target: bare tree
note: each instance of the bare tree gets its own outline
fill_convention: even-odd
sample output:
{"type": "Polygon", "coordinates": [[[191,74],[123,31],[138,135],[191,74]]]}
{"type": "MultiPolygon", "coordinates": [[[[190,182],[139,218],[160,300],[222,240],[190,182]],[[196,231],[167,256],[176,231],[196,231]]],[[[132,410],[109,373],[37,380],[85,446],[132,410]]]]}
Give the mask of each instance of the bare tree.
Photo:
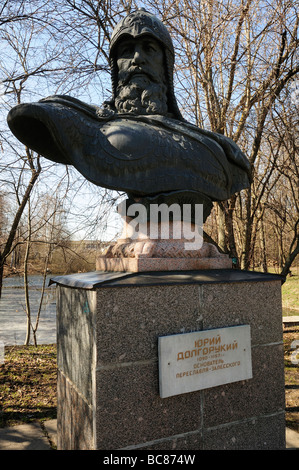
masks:
{"type": "Polygon", "coordinates": [[[265,170],[265,158],[262,158],[265,147],[264,140],[268,138],[267,128],[271,126],[272,110],[280,103],[280,97],[287,94],[291,83],[298,73],[298,43],[297,34],[299,17],[294,4],[286,0],[263,2],[259,0],[244,0],[221,2],[214,0],[179,0],[172,2],[166,0],[151,2],[170,28],[175,38],[177,57],[177,89],[183,111],[198,125],[229,136],[238,143],[250,160],[253,174],[253,185],[248,190],[226,202],[220,204],[217,212],[218,240],[221,248],[235,257],[237,253],[242,268],[248,269],[252,260],[252,251],[256,234],[255,229],[262,214],[260,206],[265,190],[265,185],[273,173],[275,163],[273,158],[265,170]],[[238,237],[242,248],[236,247],[235,218],[242,220],[242,231],[238,237]]]}
{"type": "MultiPolygon", "coordinates": [[[[45,1],[32,1],[24,0],[19,2],[7,1],[1,6],[0,17],[0,38],[1,52],[0,57],[1,101],[2,115],[4,119],[11,106],[26,101],[36,100],[50,94],[76,92],[80,91],[83,96],[77,96],[81,98],[93,95],[94,99],[102,100],[104,87],[100,71],[108,76],[107,57],[104,43],[108,41],[108,32],[103,34],[104,23],[112,15],[103,16],[107,7],[103,2],[83,1],[79,2],[45,1]]],[[[0,252],[0,296],[2,283],[4,265],[14,249],[21,242],[16,236],[29,198],[33,198],[33,190],[42,173],[44,185],[49,180],[52,187],[58,184],[64,176],[59,169],[60,177],[54,178],[51,170],[53,166],[17,142],[9,131],[5,121],[1,123],[0,135],[2,152],[0,167],[0,188],[11,208],[10,226],[6,238],[2,240],[0,252]]],[[[75,186],[79,189],[83,182],[75,175],[72,180],[78,182],[73,186],[73,198],[76,191],[75,186]]],[[[99,202],[102,198],[100,191],[94,191],[99,202]]],[[[66,169],[67,176],[71,173],[66,169]]]]}
{"type": "Polygon", "coordinates": [[[37,346],[37,333],[42,309],[48,271],[48,267],[54,250],[60,246],[64,247],[69,238],[69,233],[64,223],[63,217],[64,213],[62,205],[63,199],[57,190],[55,196],[47,194],[44,198],[39,197],[35,203],[36,207],[32,209],[30,198],[27,205],[27,232],[24,237],[26,240],[25,244],[24,267],[24,281],[25,303],[27,322],[27,329],[25,345],[30,343],[31,332],[32,332],[34,345],[37,346]],[[30,259],[30,254],[35,250],[38,244],[38,252],[42,257],[42,283],[40,297],[34,322],[33,318],[30,297],[29,275],[30,271],[29,267],[30,259]]]}
{"type": "MultiPolygon", "coordinates": [[[[298,13],[294,4],[286,0],[238,0],[221,2],[217,0],[165,0],[127,1],[71,0],[33,1],[23,0],[19,2],[5,1],[1,7],[0,28],[1,55],[0,66],[3,99],[1,104],[5,111],[18,102],[36,99],[52,94],[71,94],[80,99],[99,104],[110,96],[110,79],[108,61],[108,48],[112,31],[118,20],[133,9],[144,7],[158,15],[168,26],[173,38],[176,52],[175,87],[181,109],[186,118],[201,127],[225,134],[235,140],[250,159],[253,176],[252,188],[233,197],[228,201],[218,203],[210,219],[214,225],[208,229],[207,236],[216,241],[222,251],[230,253],[242,268],[247,269],[256,262],[255,249],[268,240],[266,223],[277,185],[282,177],[278,170],[281,166],[283,141],[275,138],[274,109],[281,114],[282,103],[286,103],[292,81],[298,72],[298,13]]],[[[1,173],[1,187],[9,188],[9,197],[17,200],[16,221],[6,249],[2,251],[1,265],[14,246],[16,230],[33,187],[40,177],[46,185],[48,179],[52,181],[51,166],[38,156],[24,152],[5,130],[1,134],[5,158],[1,173]]],[[[70,215],[78,218],[92,232],[96,225],[103,225],[104,212],[113,206],[119,195],[97,188],[90,188],[71,168],[67,168],[67,177],[77,182],[74,186],[83,195],[88,192],[91,201],[87,219],[76,208],[75,191],[68,192],[70,215]]],[[[290,260],[294,260],[296,237],[294,244],[289,240],[290,260]]],[[[285,137],[287,119],[282,119],[278,128],[285,137]]],[[[290,174],[284,175],[292,192],[290,174]]],[[[291,154],[285,149],[283,158],[291,159],[291,154]]],[[[293,220],[292,234],[296,226],[293,220]]]]}

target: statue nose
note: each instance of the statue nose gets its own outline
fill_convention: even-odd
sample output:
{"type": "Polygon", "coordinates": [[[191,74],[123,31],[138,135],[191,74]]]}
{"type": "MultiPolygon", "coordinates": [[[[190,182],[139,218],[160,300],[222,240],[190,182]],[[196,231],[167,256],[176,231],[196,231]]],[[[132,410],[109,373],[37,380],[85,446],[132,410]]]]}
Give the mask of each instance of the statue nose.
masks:
{"type": "Polygon", "coordinates": [[[133,62],[136,64],[140,64],[144,62],[144,57],[141,51],[138,49],[139,50],[135,50],[133,58],[133,62]]]}

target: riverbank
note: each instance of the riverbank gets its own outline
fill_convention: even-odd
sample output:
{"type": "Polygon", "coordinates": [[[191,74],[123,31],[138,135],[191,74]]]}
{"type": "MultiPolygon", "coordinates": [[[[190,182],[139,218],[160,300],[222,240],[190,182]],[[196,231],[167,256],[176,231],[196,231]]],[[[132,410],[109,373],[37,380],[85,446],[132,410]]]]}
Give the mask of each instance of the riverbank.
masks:
{"type": "MultiPolygon", "coordinates": [[[[23,280],[21,277],[15,276],[6,278],[3,281],[2,295],[0,301],[0,340],[6,345],[23,345],[26,337],[27,321],[23,280]]],[[[38,344],[48,344],[56,342],[56,297],[55,286],[45,289],[37,335],[38,344]]],[[[37,275],[33,275],[29,277],[29,293],[31,316],[32,325],[35,325],[36,317],[40,303],[42,282],[43,282],[42,276],[37,275]]],[[[50,277],[48,275],[46,285],[47,287],[50,277]]]]}
{"type": "MultiPolygon", "coordinates": [[[[56,363],[56,344],[51,345],[31,346],[5,346],[5,362],[0,365],[0,392],[2,407],[0,414],[0,427],[6,427],[20,424],[36,422],[42,423],[46,420],[56,419],[57,368],[56,363]]],[[[298,388],[299,378],[299,367],[294,362],[294,342],[299,336],[299,326],[285,327],[283,333],[285,368],[286,425],[289,428],[299,432],[299,392],[298,388]]]]}
{"type": "MultiPolygon", "coordinates": [[[[23,278],[19,276],[10,276],[4,279],[3,286],[2,297],[0,300],[0,340],[6,345],[23,345],[26,337],[26,322],[27,324],[23,282],[23,278]]],[[[43,304],[37,334],[37,340],[38,344],[50,344],[56,342],[56,288],[54,284],[51,287],[47,287],[44,296],[43,304]]],[[[299,275],[288,277],[282,288],[283,316],[299,316],[299,275]]],[[[40,299],[40,291],[43,279],[41,275],[29,275],[29,293],[31,309],[31,317],[34,325],[40,299]]],[[[48,274],[46,282],[46,286],[48,286],[50,278],[56,276],[53,274],[48,274]]]]}
{"type": "MultiPolygon", "coordinates": [[[[57,387],[56,376],[56,344],[44,344],[43,339],[38,339],[38,347],[31,346],[27,347],[21,346],[24,341],[24,336],[20,345],[5,345],[5,359],[4,364],[0,365],[0,395],[1,399],[0,420],[0,427],[35,422],[43,423],[44,420],[56,419],[56,391],[57,387]]],[[[284,326],[283,335],[285,354],[285,373],[286,423],[287,427],[299,432],[299,369],[298,364],[294,363],[294,357],[295,351],[294,342],[299,340],[299,325],[294,325],[284,326]]],[[[298,284],[299,276],[293,276],[288,278],[282,289],[283,303],[285,298],[288,306],[293,304],[295,308],[290,312],[298,312],[298,284]]],[[[24,311],[16,313],[20,316],[14,317],[8,314],[3,323],[8,329],[10,334],[15,335],[21,323],[26,326],[26,316],[24,311]]],[[[11,307],[15,309],[17,294],[23,295],[21,288],[12,287],[15,282],[9,283],[2,294],[8,293],[9,289],[13,289],[13,295],[11,299],[11,307]]],[[[53,327],[53,339],[52,343],[56,343],[56,308],[54,299],[51,305],[51,328],[53,327]]],[[[47,339],[49,342],[49,323],[44,330],[47,339]]],[[[39,290],[32,283],[32,295],[39,290]]],[[[4,295],[0,303],[3,307],[4,295]]],[[[55,286],[51,292],[55,294],[55,286]]]]}

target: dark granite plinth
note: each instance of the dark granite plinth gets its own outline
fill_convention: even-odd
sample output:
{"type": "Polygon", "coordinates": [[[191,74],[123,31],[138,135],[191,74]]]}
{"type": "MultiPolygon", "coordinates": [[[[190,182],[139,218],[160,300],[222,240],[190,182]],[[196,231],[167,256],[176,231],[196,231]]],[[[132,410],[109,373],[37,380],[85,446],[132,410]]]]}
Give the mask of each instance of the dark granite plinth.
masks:
{"type": "Polygon", "coordinates": [[[59,449],[134,449],[149,450],[178,449],[182,450],[219,449],[281,449],[285,448],[284,395],[284,367],[282,333],[281,290],[282,277],[278,276],[231,270],[213,270],[204,272],[142,273],[91,273],[53,278],[58,286],[57,316],[58,322],[58,443],[59,449]],[[253,379],[246,380],[162,399],[159,394],[158,353],[158,336],[244,324],[251,325],[251,339],[253,379]]]}

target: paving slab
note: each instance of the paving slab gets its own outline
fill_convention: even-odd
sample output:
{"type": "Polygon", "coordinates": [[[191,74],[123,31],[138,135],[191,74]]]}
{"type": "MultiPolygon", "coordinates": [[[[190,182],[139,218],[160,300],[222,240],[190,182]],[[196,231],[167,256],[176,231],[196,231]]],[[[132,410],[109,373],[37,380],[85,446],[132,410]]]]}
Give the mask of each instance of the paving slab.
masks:
{"type": "Polygon", "coordinates": [[[299,324],[299,315],[295,315],[291,316],[283,316],[283,323],[286,327],[287,325],[290,326],[290,325],[294,326],[299,324]]]}
{"type": "MultiPolygon", "coordinates": [[[[41,426],[39,423],[32,423],[5,428],[0,428],[0,450],[50,450],[55,449],[57,442],[57,419],[45,421],[41,426]]],[[[299,433],[286,427],[286,449],[290,449],[299,450],[299,433]]]]}
{"type": "Polygon", "coordinates": [[[298,449],[299,451],[299,433],[289,428],[286,428],[286,448],[289,449],[298,449]]]}
{"type": "Polygon", "coordinates": [[[57,447],[57,420],[55,419],[51,420],[48,420],[43,423],[44,429],[49,440],[51,445],[53,446],[53,448],[57,447]]]}
{"type": "Polygon", "coordinates": [[[0,450],[50,450],[51,448],[49,441],[39,423],[30,423],[26,424],[20,425],[0,429],[0,450]]]}

